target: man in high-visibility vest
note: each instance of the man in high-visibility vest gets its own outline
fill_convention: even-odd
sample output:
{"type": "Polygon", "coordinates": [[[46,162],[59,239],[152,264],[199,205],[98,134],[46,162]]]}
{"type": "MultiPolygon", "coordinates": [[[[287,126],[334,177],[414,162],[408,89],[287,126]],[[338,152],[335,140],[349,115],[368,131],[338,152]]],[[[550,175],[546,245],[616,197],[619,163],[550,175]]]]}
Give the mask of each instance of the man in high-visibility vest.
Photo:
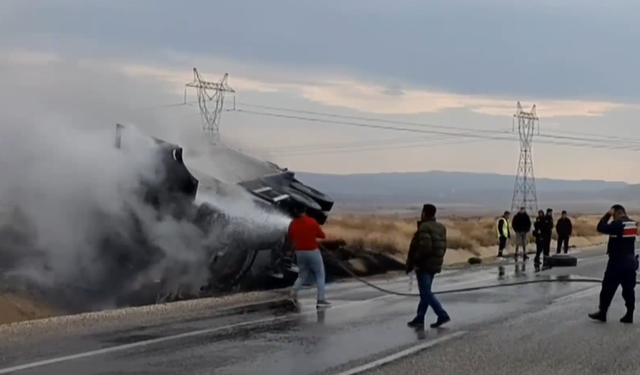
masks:
{"type": "Polygon", "coordinates": [[[503,253],[506,247],[508,239],[510,238],[510,229],[509,224],[510,212],[506,210],[503,215],[497,221],[497,226],[496,228],[499,241],[498,257],[504,257],[503,253]]]}

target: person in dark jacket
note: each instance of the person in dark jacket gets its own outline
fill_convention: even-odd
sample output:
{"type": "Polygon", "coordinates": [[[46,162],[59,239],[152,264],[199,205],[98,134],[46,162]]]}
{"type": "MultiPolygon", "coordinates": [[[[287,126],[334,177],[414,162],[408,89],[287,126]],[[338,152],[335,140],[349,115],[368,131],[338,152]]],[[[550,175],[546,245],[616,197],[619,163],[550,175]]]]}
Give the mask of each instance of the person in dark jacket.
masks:
{"type": "Polygon", "coordinates": [[[562,211],[561,219],[560,217],[556,224],[556,232],[558,236],[557,243],[557,254],[560,254],[562,248],[564,250],[564,254],[568,254],[569,242],[570,237],[572,234],[572,222],[568,217],[566,211],[562,211]]]}
{"type": "Polygon", "coordinates": [[[527,251],[526,247],[529,233],[531,230],[532,225],[531,220],[527,212],[525,207],[521,207],[519,211],[513,218],[511,227],[516,234],[516,239],[515,252],[514,256],[517,262],[519,247],[522,247],[523,253],[523,261],[528,259],[527,251]]]}
{"type": "Polygon", "coordinates": [[[622,286],[622,294],[627,310],[626,314],[619,321],[623,323],[633,323],[633,317],[635,306],[635,294],[636,276],[638,268],[638,258],[635,254],[635,241],[638,234],[638,223],[629,219],[623,206],[615,204],[601,219],[597,226],[597,231],[609,236],[607,250],[608,260],[602,284],[598,311],[589,315],[590,319],[606,322],[607,318],[607,313],[618,286],[622,286]],[[613,221],[608,222],[613,216],[613,221]]]}
{"type": "MultiPolygon", "coordinates": [[[[544,211],[540,210],[538,213],[538,217],[536,217],[534,224],[533,236],[535,237],[536,247],[536,255],[534,259],[534,264],[539,265],[540,263],[540,257],[542,253],[543,255],[544,250],[545,240],[543,234],[544,224],[545,220],[545,216],[544,211]]],[[[549,255],[548,253],[544,253],[545,256],[549,255]]]]}
{"type": "Polygon", "coordinates": [[[418,228],[411,241],[406,263],[406,273],[408,274],[414,270],[420,294],[420,300],[416,316],[408,325],[414,328],[424,328],[425,313],[430,305],[437,316],[437,321],[430,326],[435,329],[450,321],[449,315],[443,308],[431,289],[435,275],[441,272],[447,247],[447,233],[444,225],[435,220],[436,208],[433,204],[424,204],[421,219],[418,223],[418,228]]]}
{"type": "Polygon", "coordinates": [[[548,208],[544,217],[542,228],[542,234],[544,246],[543,251],[546,257],[550,252],[550,248],[551,244],[552,234],[554,227],[553,214],[553,210],[550,208],[548,208]]]}

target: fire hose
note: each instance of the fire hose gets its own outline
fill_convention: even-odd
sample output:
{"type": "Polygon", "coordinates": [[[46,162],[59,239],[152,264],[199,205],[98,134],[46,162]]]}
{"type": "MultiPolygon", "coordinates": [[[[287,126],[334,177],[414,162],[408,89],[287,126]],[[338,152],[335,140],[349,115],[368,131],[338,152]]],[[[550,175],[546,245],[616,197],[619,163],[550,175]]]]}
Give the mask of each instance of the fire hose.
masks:
{"type": "MultiPolygon", "coordinates": [[[[446,294],[468,292],[505,287],[533,284],[550,283],[564,283],[568,282],[589,283],[603,283],[601,278],[581,278],[559,276],[559,277],[542,278],[531,280],[527,280],[510,282],[490,285],[477,286],[453,289],[441,291],[436,291],[433,293],[437,295],[446,294]]],[[[395,291],[381,287],[357,275],[340,262],[337,261],[338,266],[355,279],[367,285],[372,288],[384,293],[394,295],[408,297],[420,297],[420,293],[401,292],[395,291]]]]}
{"type": "MultiPolygon", "coordinates": [[[[580,277],[568,276],[556,276],[554,277],[548,277],[531,280],[516,281],[490,285],[476,286],[439,291],[433,293],[437,295],[447,294],[468,292],[506,287],[534,284],[551,283],[565,283],[569,282],[584,283],[603,283],[601,278],[580,277]]],[[[408,297],[420,297],[420,293],[401,292],[388,289],[381,287],[358,275],[349,269],[345,264],[329,251],[323,252],[329,255],[335,262],[338,266],[353,278],[374,289],[387,294],[408,297]]]]}

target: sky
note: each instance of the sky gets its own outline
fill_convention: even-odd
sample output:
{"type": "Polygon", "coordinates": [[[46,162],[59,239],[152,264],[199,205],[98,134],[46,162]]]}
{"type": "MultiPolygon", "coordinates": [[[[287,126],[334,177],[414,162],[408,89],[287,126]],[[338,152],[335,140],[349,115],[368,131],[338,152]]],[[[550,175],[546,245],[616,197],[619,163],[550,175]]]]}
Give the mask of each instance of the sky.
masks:
{"type": "Polygon", "coordinates": [[[329,0],[325,1],[295,0],[2,0],[0,8],[0,126],[19,126],[26,121],[42,124],[42,137],[60,121],[82,128],[114,126],[115,122],[135,124],[150,134],[190,147],[202,144],[204,138],[195,91],[187,91],[185,106],[185,84],[193,79],[193,66],[209,81],[219,81],[226,72],[235,95],[227,94],[220,125],[222,141],[293,170],[336,174],[441,170],[514,174],[518,167],[519,141],[512,122],[518,100],[527,111],[535,104],[540,121],[533,140],[534,169],[537,177],[616,180],[639,183],[636,116],[640,115],[640,51],[635,48],[640,32],[635,16],[640,13],[640,1],[612,0],[605,4],[591,0],[540,0],[532,3],[501,0],[329,0]]]}

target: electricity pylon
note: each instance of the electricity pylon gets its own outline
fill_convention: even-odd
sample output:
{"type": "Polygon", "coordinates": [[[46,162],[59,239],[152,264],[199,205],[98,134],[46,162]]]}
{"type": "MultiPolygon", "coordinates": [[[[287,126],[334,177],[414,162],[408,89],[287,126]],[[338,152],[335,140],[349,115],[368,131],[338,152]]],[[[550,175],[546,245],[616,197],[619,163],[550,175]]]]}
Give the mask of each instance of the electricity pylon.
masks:
{"type": "Polygon", "coordinates": [[[523,206],[529,215],[537,215],[538,207],[534,173],[532,150],[534,132],[536,124],[539,120],[536,113],[536,105],[533,106],[530,112],[524,112],[519,101],[517,104],[517,111],[513,118],[517,120],[520,145],[520,154],[513,196],[512,200],[511,213],[523,206]]]}
{"type": "Polygon", "coordinates": [[[209,137],[211,143],[217,143],[220,138],[219,126],[224,105],[225,93],[236,93],[227,83],[228,77],[227,72],[219,82],[212,82],[204,81],[199,74],[196,68],[193,68],[194,80],[186,84],[185,91],[185,104],[186,102],[186,87],[196,88],[203,129],[209,137]],[[209,101],[215,103],[214,108],[210,111],[208,105],[209,101]]]}

